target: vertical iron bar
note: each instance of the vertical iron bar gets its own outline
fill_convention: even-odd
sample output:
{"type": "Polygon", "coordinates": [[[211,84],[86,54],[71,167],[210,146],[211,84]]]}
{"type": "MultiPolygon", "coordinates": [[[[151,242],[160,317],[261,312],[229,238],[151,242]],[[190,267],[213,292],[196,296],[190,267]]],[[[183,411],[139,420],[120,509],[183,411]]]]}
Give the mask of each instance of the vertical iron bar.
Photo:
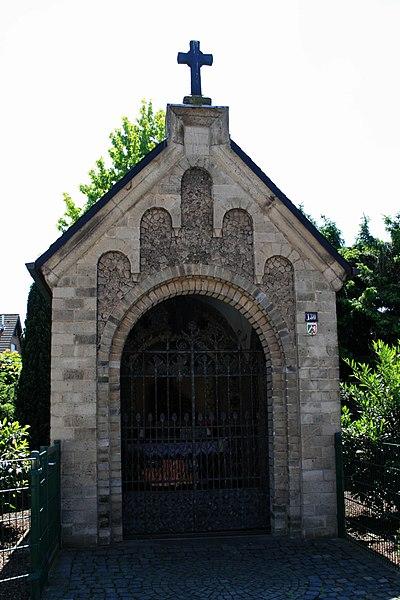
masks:
{"type": "Polygon", "coordinates": [[[253,408],[258,396],[253,375],[254,376],[253,365],[256,365],[256,372],[258,372],[258,355],[253,352],[250,355],[250,391],[248,425],[249,429],[248,432],[248,446],[249,460],[248,458],[249,466],[249,486],[253,488],[259,488],[257,478],[258,472],[256,464],[256,452],[254,438],[253,408]]]}
{"type": "Polygon", "coordinates": [[[335,446],[336,468],[336,481],[337,503],[337,513],[338,533],[338,537],[345,537],[345,513],[344,490],[344,476],[343,463],[342,440],[342,436],[341,432],[335,432],[335,446]]]}
{"type": "Polygon", "coordinates": [[[41,591],[40,586],[42,559],[40,549],[41,551],[40,510],[40,455],[39,451],[32,451],[31,456],[33,460],[30,473],[31,489],[31,520],[30,543],[30,551],[31,573],[30,577],[31,589],[31,596],[32,600],[40,600],[41,591]]]}
{"type": "Polygon", "coordinates": [[[131,481],[126,483],[124,487],[128,493],[132,493],[132,485],[135,467],[135,455],[137,458],[137,452],[134,451],[135,435],[135,425],[136,421],[134,395],[135,394],[136,380],[132,377],[133,365],[133,358],[132,354],[129,358],[129,379],[128,383],[129,395],[127,399],[127,404],[124,417],[127,421],[127,429],[125,432],[125,446],[124,459],[128,475],[131,481]]]}
{"type": "MultiPolygon", "coordinates": [[[[206,494],[210,488],[210,454],[206,453],[204,457],[204,465],[203,467],[205,471],[204,476],[205,481],[203,487],[206,494]]],[[[210,436],[208,436],[207,415],[207,389],[204,385],[203,404],[203,422],[205,430],[205,440],[208,441],[210,436]]],[[[214,392],[214,382],[212,379],[210,383],[210,373],[207,373],[208,377],[204,380],[211,384],[212,389],[214,392]]],[[[216,362],[211,359],[212,364],[216,362]]],[[[211,435],[211,429],[210,432],[211,435]]]]}
{"type": "Polygon", "coordinates": [[[56,507],[55,505],[56,515],[57,541],[57,547],[60,548],[61,546],[61,440],[54,440],[55,452],[55,459],[56,483],[57,489],[55,497],[56,507]]]}
{"type": "Polygon", "coordinates": [[[231,421],[232,417],[231,412],[231,384],[230,363],[228,366],[228,374],[227,397],[227,418],[228,438],[229,460],[229,474],[227,478],[228,480],[228,490],[233,489],[232,473],[233,473],[232,448],[232,432],[231,421]]]}
{"type": "MultiPolygon", "coordinates": [[[[138,489],[141,491],[146,491],[148,486],[145,477],[146,460],[144,451],[140,445],[140,439],[136,440],[137,448],[138,480],[138,489]]],[[[148,434],[147,430],[148,422],[146,416],[146,366],[145,353],[142,351],[142,414],[143,436],[143,443],[147,441],[148,434]]],[[[146,504],[144,504],[144,517],[147,526],[147,517],[146,504]]]]}
{"type": "Polygon", "coordinates": [[[191,404],[192,426],[192,438],[191,442],[192,448],[192,472],[193,482],[192,505],[192,528],[194,532],[196,529],[197,518],[196,511],[196,503],[195,494],[197,487],[197,474],[195,450],[195,411],[196,405],[195,376],[194,349],[194,340],[191,336],[190,349],[191,377],[191,404]]]}
{"type": "Polygon", "coordinates": [[[50,545],[49,532],[49,460],[47,448],[41,445],[40,450],[42,470],[42,474],[40,487],[41,505],[41,538],[40,545],[41,543],[42,563],[41,582],[41,586],[43,585],[46,574],[43,568],[43,562],[48,563],[49,558],[48,554],[50,545]]]}
{"type": "MultiPolygon", "coordinates": [[[[213,440],[215,439],[218,443],[218,439],[220,416],[220,412],[219,407],[221,392],[220,380],[219,377],[221,374],[219,370],[223,372],[223,355],[219,352],[217,352],[216,355],[220,361],[220,364],[217,363],[217,367],[216,378],[218,385],[216,388],[215,403],[215,422],[214,431],[216,434],[213,433],[213,440]]],[[[218,452],[216,452],[215,457],[214,470],[215,468],[214,477],[214,484],[213,489],[220,490],[220,481],[221,477],[220,466],[220,458],[218,452]]]]}

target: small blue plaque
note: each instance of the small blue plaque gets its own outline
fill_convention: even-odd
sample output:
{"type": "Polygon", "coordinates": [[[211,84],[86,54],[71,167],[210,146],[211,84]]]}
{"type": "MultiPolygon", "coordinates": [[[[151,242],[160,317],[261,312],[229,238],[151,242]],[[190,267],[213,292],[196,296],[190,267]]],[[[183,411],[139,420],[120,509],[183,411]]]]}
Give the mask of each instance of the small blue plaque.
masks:
{"type": "Polygon", "coordinates": [[[318,312],[305,312],[305,322],[318,322],[318,312]]]}

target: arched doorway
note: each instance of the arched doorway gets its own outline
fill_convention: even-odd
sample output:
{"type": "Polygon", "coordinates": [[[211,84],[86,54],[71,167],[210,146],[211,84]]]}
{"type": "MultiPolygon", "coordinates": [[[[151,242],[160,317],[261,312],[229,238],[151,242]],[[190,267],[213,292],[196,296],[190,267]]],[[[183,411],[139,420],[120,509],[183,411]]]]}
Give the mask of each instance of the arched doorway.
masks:
{"type": "Polygon", "coordinates": [[[264,352],[257,335],[248,322],[238,311],[216,299],[193,295],[168,299],[148,311],[133,328],[126,341],[121,362],[121,434],[124,537],[142,534],[180,533],[269,529],[269,506],[267,386],[268,374],[264,352]]]}

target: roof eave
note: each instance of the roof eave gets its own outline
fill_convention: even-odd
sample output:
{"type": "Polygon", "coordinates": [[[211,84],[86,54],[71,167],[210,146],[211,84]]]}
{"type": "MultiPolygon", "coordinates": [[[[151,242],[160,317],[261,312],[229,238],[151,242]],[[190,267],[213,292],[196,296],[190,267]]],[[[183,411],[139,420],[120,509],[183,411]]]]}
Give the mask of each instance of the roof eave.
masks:
{"type": "Polygon", "coordinates": [[[42,273],[41,268],[36,266],[36,263],[32,262],[30,263],[26,263],[25,265],[27,269],[31,276],[42,292],[44,294],[45,298],[51,301],[52,297],[52,290],[48,285],[42,273]]]}

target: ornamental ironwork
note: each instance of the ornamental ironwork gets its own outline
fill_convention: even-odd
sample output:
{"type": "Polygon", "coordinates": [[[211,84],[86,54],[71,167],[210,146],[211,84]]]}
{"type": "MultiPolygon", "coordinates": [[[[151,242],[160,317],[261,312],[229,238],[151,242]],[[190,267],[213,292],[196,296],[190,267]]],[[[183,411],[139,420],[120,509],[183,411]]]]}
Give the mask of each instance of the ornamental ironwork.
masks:
{"type": "Polygon", "coordinates": [[[128,339],[123,355],[121,371],[121,403],[123,490],[123,520],[125,537],[143,534],[201,532],[258,529],[268,529],[268,465],[266,391],[268,375],[265,363],[265,356],[254,334],[248,348],[243,346],[238,335],[220,314],[193,299],[182,298],[165,302],[151,311],[134,329],[128,339]]]}

